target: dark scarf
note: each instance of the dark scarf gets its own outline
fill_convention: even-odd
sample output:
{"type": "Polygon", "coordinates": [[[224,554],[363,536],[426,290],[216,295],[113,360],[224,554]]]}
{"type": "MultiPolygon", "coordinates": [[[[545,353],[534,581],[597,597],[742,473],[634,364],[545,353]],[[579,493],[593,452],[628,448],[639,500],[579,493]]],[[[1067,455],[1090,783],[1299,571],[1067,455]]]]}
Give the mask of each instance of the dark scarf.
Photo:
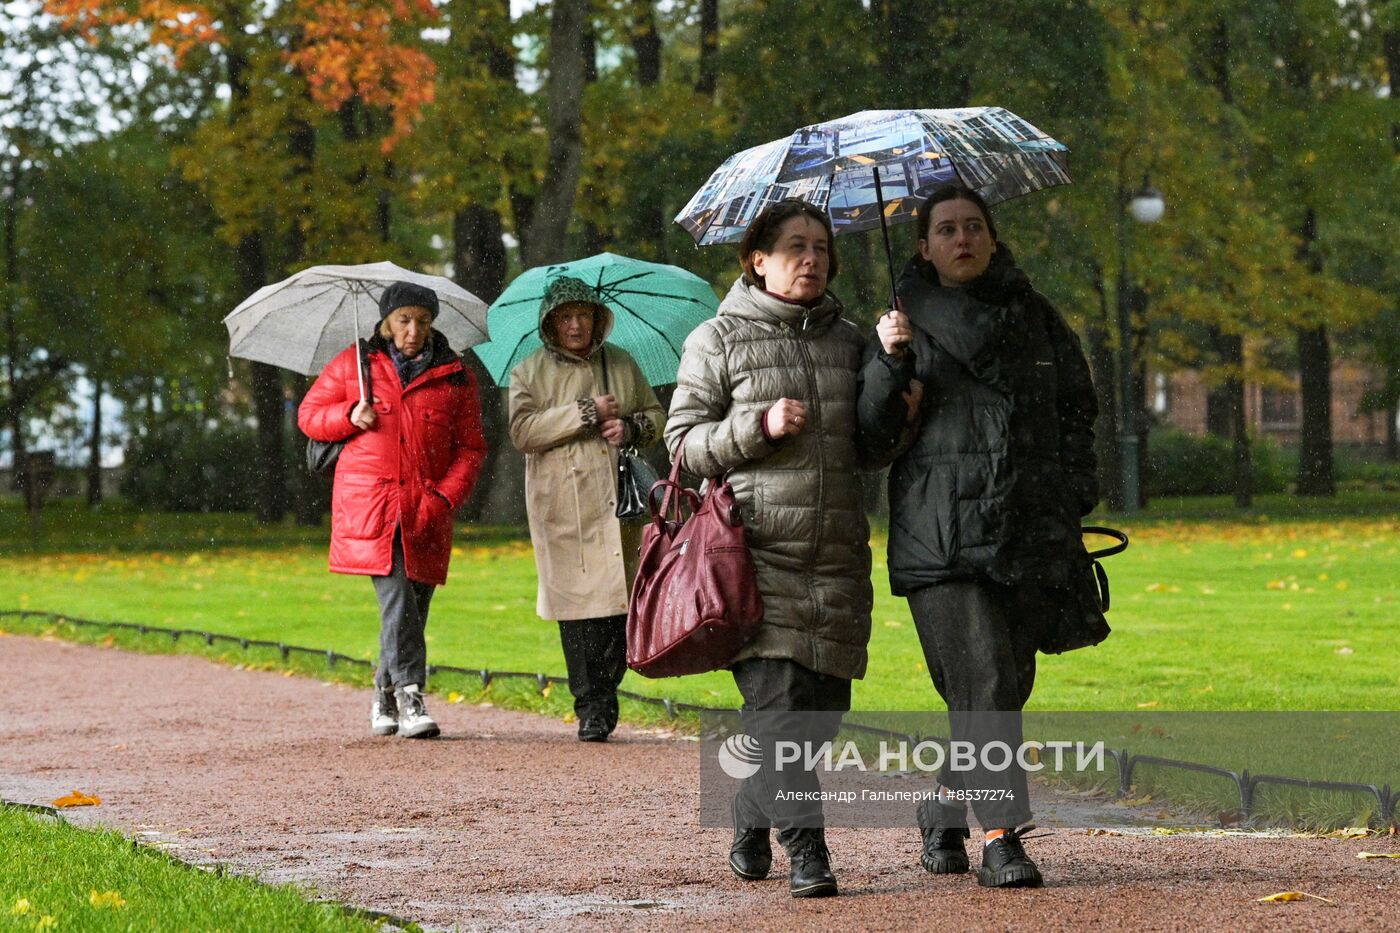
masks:
{"type": "Polygon", "coordinates": [[[401,353],[395,344],[391,341],[386,341],[388,351],[403,386],[407,386],[415,379],[427,370],[431,364],[433,359],[434,342],[431,338],[417,356],[408,357],[401,353]]]}

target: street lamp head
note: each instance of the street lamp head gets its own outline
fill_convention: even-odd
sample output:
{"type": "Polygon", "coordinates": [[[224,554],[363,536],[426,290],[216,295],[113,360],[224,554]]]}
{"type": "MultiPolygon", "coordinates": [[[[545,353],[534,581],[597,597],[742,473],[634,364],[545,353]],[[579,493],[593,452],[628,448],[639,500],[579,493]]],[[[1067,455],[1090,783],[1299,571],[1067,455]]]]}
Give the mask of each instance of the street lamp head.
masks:
{"type": "Polygon", "coordinates": [[[1135,220],[1141,223],[1148,224],[1155,223],[1163,217],[1165,210],[1165,201],[1160,191],[1144,184],[1144,186],[1132,195],[1128,205],[1130,213],[1135,220]]]}

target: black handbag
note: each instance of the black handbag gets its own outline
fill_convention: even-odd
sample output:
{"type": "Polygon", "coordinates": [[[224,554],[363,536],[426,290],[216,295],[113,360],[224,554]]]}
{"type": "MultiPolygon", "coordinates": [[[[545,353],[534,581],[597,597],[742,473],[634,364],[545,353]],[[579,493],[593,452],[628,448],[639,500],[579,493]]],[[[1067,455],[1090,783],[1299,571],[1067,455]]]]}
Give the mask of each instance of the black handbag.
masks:
{"type": "Polygon", "coordinates": [[[652,486],[660,480],[659,475],[634,447],[619,452],[615,515],[620,519],[634,520],[650,517],[648,500],[652,486]]]}
{"type": "MultiPolygon", "coordinates": [[[[334,473],[339,456],[349,439],[330,442],[308,438],[305,454],[307,470],[314,475],[330,478],[334,473]]],[[[364,387],[366,401],[373,402],[370,379],[370,370],[368,362],[369,351],[364,341],[360,341],[359,360],[364,387]]]]}
{"type": "Polygon", "coordinates": [[[1120,553],[1128,547],[1129,537],[1122,531],[1100,526],[1084,526],[1081,533],[1114,538],[1118,543],[1106,548],[1090,551],[1080,543],[1072,555],[1068,585],[1051,590],[1051,605],[1046,615],[1039,647],[1045,654],[1058,654],[1098,644],[1106,639],[1111,631],[1105,616],[1111,604],[1108,577],[1098,559],[1120,553]]]}
{"type": "MultiPolygon", "coordinates": [[[[649,499],[652,487],[661,478],[635,446],[619,449],[617,464],[615,517],[624,520],[637,520],[650,518],[649,499]]],[[[600,348],[605,395],[609,393],[606,346],[600,348]]]]}

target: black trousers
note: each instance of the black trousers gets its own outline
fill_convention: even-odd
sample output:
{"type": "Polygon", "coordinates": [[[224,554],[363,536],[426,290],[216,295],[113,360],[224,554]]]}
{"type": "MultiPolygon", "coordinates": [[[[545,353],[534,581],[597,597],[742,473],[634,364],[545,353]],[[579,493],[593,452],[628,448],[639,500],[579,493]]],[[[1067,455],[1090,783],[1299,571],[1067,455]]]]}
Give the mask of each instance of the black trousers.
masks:
{"type": "Polygon", "coordinates": [[[778,741],[809,743],[814,748],[834,738],[839,730],[842,716],[850,708],[851,680],[818,673],[788,659],[754,658],[738,662],[730,668],[742,697],[741,724],[746,734],[758,741],[762,754],[759,771],[745,780],[737,798],[737,818],[746,827],[760,828],[776,826],[784,843],[794,829],[823,827],[824,823],[821,799],[801,799],[820,792],[819,775],[790,762],[779,771],[774,750],[778,741]]]}
{"type": "MultiPolygon", "coordinates": [[[[981,751],[990,742],[1004,742],[1014,754],[1022,745],[1022,710],[1031,693],[1035,675],[1037,643],[1036,619],[1038,590],[1033,587],[1008,587],[984,581],[952,581],[916,590],[908,598],[932,682],[949,709],[952,741],[972,742],[978,751],[976,768],[954,771],[951,756],[938,780],[948,791],[970,793],[973,809],[983,829],[1012,828],[1031,819],[1026,774],[1014,757],[1004,771],[983,767],[981,751]]],[[[999,765],[1001,753],[989,756],[999,765]]]]}
{"type": "Polygon", "coordinates": [[[410,580],[406,575],[401,533],[396,531],[392,546],[392,564],[389,576],[372,576],[381,611],[380,656],[375,676],[376,688],[383,690],[415,684],[426,690],[427,671],[425,631],[434,585],[410,580]]]}
{"type": "Polygon", "coordinates": [[[602,618],[560,621],[561,642],[565,659],[570,690],[574,698],[574,709],[579,722],[592,718],[603,718],[610,732],[616,727],[618,719],[617,688],[626,672],[626,617],[621,615],[602,618]]]}

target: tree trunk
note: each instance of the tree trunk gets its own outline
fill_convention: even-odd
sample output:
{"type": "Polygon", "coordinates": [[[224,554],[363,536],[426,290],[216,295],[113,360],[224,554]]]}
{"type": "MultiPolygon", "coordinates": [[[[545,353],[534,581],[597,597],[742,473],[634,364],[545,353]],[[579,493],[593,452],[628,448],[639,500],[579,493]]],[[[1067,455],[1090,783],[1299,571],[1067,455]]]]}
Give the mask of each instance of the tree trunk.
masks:
{"type": "Polygon", "coordinates": [[[700,0],[700,27],[698,76],[695,88],[697,92],[713,100],[716,94],[717,84],[717,61],[719,45],[719,0],[700,0]]]}
{"type": "MultiPolygon", "coordinates": [[[[1400,94],[1400,28],[1391,28],[1382,35],[1382,46],[1387,66],[1389,97],[1393,102],[1400,94]]],[[[1392,462],[1400,461],[1400,438],[1397,438],[1397,419],[1400,419],[1400,398],[1388,407],[1388,415],[1386,419],[1385,457],[1392,462]]],[[[1400,158],[1400,119],[1393,119],[1391,123],[1391,135],[1393,152],[1400,158]]]]}
{"type": "MultiPolygon", "coordinates": [[[[509,442],[505,396],[473,353],[467,352],[462,359],[476,377],[484,432],[488,445],[479,480],[471,498],[459,512],[466,521],[496,524],[518,524],[524,520],[523,459],[509,442]]],[[[494,210],[480,205],[474,205],[454,214],[453,249],[455,277],[458,283],[488,302],[494,301],[504,289],[507,269],[505,250],[502,241],[503,221],[494,210]]]]}
{"type": "MultiPolygon", "coordinates": [[[[632,44],[637,60],[637,80],[641,88],[653,88],[659,84],[662,67],[662,40],[657,29],[652,0],[633,0],[632,44]]],[[[667,222],[665,206],[657,192],[653,191],[636,207],[640,212],[639,222],[642,241],[654,245],[650,258],[663,262],[667,259],[666,238],[667,222]]]]}
{"type": "Polygon", "coordinates": [[[1149,500],[1147,479],[1151,469],[1149,450],[1149,439],[1154,416],[1147,403],[1147,365],[1144,354],[1148,339],[1147,316],[1149,297],[1145,289],[1135,285],[1131,291],[1131,298],[1134,324],[1132,330],[1134,349],[1133,358],[1136,362],[1136,367],[1132,374],[1132,399],[1136,409],[1137,452],[1139,484],[1138,508],[1145,508],[1149,500]]]}
{"type": "Polygon", "coordinates": [[[1099,297],[1098,315],[1090,317],[1086,329],[1086,339],[1089,349],[1089,359],[1098,405],[1098,416],[1095,426],[1095,448],[1100,486],[1109,509],[1115,512],[1122,512],[1124,504],[1121,480],[1121,453],[1119,444],[1114,356],[1111,340],[1110,312],[1102,268],[1095,263],[1093,269],[1093,283],[1099,297]]]}
{"type": "Polygon", "coordinates": [[[1330,496],[1335,494],[1330,404],[1331,398],[1331,367],[1330,344],[1326,325],[1311,328],[1300,328],[1297,333],[1302,412],[1297,489],[1298,495],[1317,496],[1330,496]]]}
{"type": "Polygon", "coordinates": [[[1387,414],[1385,426],[1385,458],[1392,462],[1400,462],[1400,433],[1397,429],[1397,421],[1400,421],[1400,398],[1387,409],[1387,414]]]}
{"type": "MultiPolygon", "coordinates": [[[[1228,438],[1233,436],[1233,401],[1228,376],[1217,384],[1207,386],[1205,422],[1207,433],[1215,437],[1228,438]]],[[[1223,333],[1218,326],[1213,325],[1208,328],[1207,342],[1218,362],[1223,366],[1228,366],[1227,357],[1232,336],[1223,333]]]]}
{"type": "Polygon", "coordinates": [[[1236,506],[1243,508],[1251,506],[1253,501],[1252,477],[1252,458],[1245,411],[1244,346],[1242,335],[1218,334],[1222,362],[1229,368],[1222,388],[1229,430],[1227,435],[1232,440],[1232,487],[1236,506]]]}
{"type": "MultiPolygon", "coordinates": [[[[294,496],[293,511],[296,525],[308,527],[318,527],[321,523],[325,512],[329,506],[330,484],[303,468],[294,470],[294,496]]],[[[299,407],[312,381],[310,377],[298,374],[292,377],[295,403],[299,407]]]]}
{"type": "MultiPolygon", "coordinates": [[[[292,175],[296,182],[302,202],[301,217],[290,226],[287,254],[289,260],[285,272],[305,259],[307,228],[312,221],[310,204],[312,179],[316,149],[315,129],[304,119],[294,118],[288,129],[288,152],[294,164],[292,175]]],[[[318,527],[329,504],[327,484],[319,477],[302,468],[295,468],[293,474],[291,493],[293,516],[299,526],[318,527]]],[[[292,378],[295,403],[298,409],[311,381],[305,376],[297,375],[292,378]]],[[[293,436],[299,444],[301,439],[299,433],[294,431],[293,436]]]]}
{"type": "Polygon", "coordinates": [[[102,435],[102,409],[101,400],[103,389],[103,380],[101,372],[90,372],[89,377],[93,385],[93,397],[91,413],[91,424],[89,436],[89,455],[87,473],[86,503],[89,508],[97,507],[103,500],[102,484],[101,451],[102,435]]]}
{"type": "Polygon", "coordinates": [[[19,159],[12,161],[8,181],[9,194],[4,200],[3,215],[5,292],[5,317],[7,401],[12,449],[12,488],[22,490],[26,450],[23,426],[22,406],[19,402],[19,388],[17,374],[17,360],[19,352],[18,330],[16,321],[18,293],[18,246],[17,229],[20,176],[19,159]]]}
{"type": "Polygon", "coordinates": [[[558,262],[567,258],[567,232],[572,213],[582,160],[582,96],[585,73],[584,35],[589,3],[585,0],[554,0],[549,41],[550,61],[547,94],[549,112],[547,122],[548,152],[543,183],[533,206],[528,236],[522,246],[528,267],[558,262]]]}
{"type": "MultiPolygon", "coordinates": [[[[280,370],[268,364],[254,362],[250,364],[252,396],[257,423],[255,517],[259,523],[278,523],[285,516],[287,494],[284,453],[284,403],[280,370]]],[[[243,238],[237,246],[236,261],[241,295],[251,294],[265,283],[265,265],[261,234],[256,232],[243,238]]]]}
{"type": "MultiPolygon", "coordinates": [[[[1335,494],[1331,421],[1331,366],[1330,343],[1325,322],[1297,328],[1297,352],[1299,363],[1301,406],[1300,442],[1297,490],[1298,495],[1330,496],[1335,494]]],[[[1298,257],[1311,274],[1320,273],[1321,262],[1314,250],[1316,235],[1316,217],[1314,209],[1309,206],[1305,211],[1301,230],[1298,257]]]]}

